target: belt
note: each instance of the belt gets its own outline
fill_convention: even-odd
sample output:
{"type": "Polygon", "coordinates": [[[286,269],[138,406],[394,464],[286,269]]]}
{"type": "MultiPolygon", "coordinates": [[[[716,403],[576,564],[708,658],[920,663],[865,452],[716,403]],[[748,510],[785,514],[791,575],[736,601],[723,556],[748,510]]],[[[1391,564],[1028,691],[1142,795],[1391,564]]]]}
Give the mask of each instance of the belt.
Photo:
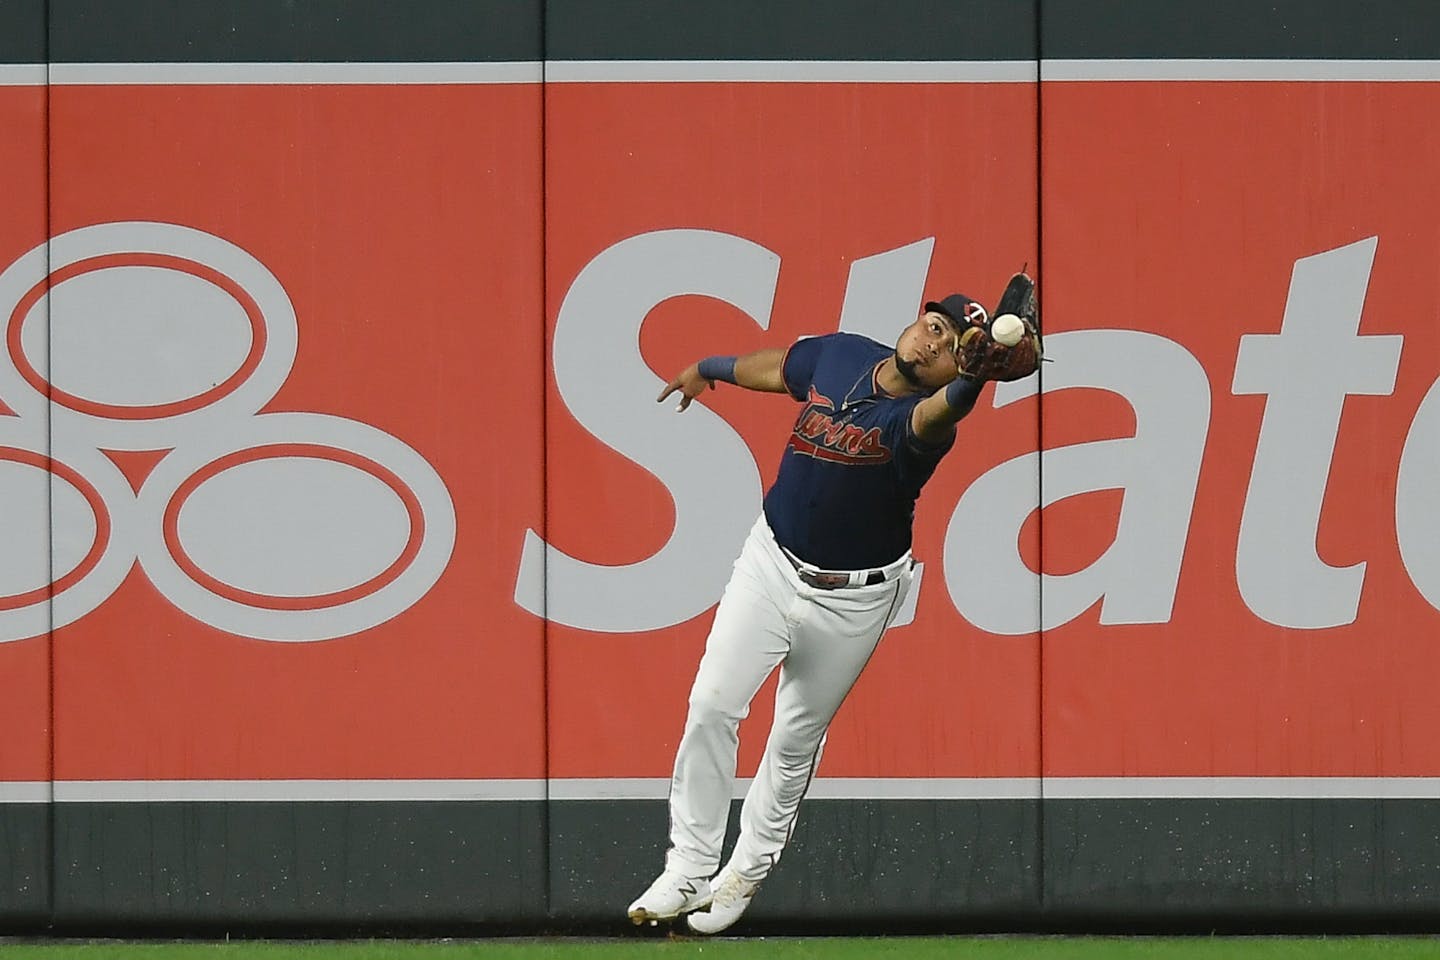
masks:
{"type": "Polygon", "coordinates": [[[908,553],[886,567],[851,571],[829,571],[814,567],[801,561],[788,550],[782,547],[781,552],[794,568],[801,582],[816,589],[829,590],[876,585],[891,580],[913,565],[913,560],[908,553]]]}

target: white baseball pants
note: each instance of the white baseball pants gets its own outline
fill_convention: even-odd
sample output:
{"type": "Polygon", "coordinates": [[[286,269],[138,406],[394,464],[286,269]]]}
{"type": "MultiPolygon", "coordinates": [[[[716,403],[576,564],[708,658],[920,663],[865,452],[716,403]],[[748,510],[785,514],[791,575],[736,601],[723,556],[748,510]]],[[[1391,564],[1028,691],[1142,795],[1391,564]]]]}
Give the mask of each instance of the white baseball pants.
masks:
{"type": "Polygon", "coordinates": [[[759,770],[743,801],[740,834],[730,864],[745,880],[759,881],[773,868],[790,836],[801,800],[817,767],[829,723],[869,660],[908,592],[912,577],[909,555],[887,568],[884,583],[827,590],[805,584],[777,544],[762,514],[748,537],[717,610],[690,695],[688,715],[676,758],[669,799],[671,827],[667,866],[690,876],[711,876],[718,870],[735,777],[739,726],[760,686],[778,664],[780,668],[773,723],[759,770]]]}

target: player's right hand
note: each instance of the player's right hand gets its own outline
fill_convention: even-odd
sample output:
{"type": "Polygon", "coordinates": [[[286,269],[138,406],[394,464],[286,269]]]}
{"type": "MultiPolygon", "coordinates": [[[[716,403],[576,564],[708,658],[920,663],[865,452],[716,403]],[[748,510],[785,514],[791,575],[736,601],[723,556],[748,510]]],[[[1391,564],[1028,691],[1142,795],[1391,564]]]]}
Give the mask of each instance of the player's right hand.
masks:
{"type": "Polygon", "coordinates": [[[698,396],[707,388],[714,389],[715,383],[699,375],[698,364],[692,364],[668,383],[657,399],[657,402],[663,402],[671,395],[679,391],[682,395],[676,409],[677,413],[686,410],[694,398],[698,396]]]}

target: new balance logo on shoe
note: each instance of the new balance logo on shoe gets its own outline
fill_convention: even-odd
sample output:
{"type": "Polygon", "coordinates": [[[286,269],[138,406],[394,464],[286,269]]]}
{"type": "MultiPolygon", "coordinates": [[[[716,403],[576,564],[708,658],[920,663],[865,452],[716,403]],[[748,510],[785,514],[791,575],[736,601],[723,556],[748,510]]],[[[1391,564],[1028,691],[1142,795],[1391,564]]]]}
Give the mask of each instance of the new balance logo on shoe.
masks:
{"type": "Polygon", "coordinates": [[[701,909],[710,903],[712,895],[710,882],[702,877],[687,877],[675,871],[666,869],[645,892],[630,905],[627,912],[631,922],[637,925],[675,919],[681,915],[701,909]]]}

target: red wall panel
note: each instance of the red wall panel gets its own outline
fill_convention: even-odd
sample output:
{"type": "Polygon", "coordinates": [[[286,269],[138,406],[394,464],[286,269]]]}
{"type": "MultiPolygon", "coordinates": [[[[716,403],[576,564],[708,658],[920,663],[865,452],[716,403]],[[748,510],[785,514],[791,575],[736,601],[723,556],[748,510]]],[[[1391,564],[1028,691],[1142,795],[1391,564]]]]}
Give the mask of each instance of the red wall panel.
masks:
{"type": "Polygon", "coordinates": [[[312,86],[308,85],[56,86],[52,113],[54,234],[66,237],[67,257],[112,256],[56,286],[57,322],[71,338],[57,341],[54,375],[87,396],[57,417],[57,438],[101,448],[139,495],[121,548],[142,559],[106,599],[57,633],[57,779],[534,778],[544,774],[541,626],[510,602],[522,528],[541,519],[540,295],[539,87],[529,84],[312,86]],[[175,374],[163,350],[179,343],[222,374],[244,369],[237,337],[265,355],[252,379],[273,376],[269,391],[220,415],[174,382],[174,398],[141,387],[175,374]],[[432,577],[367,616],[349,616],[426,562],[432,577]],[[287,299],[293,309],[292,362],[271,361],[287,336],[278,315],[287,299]],[[172,416],[162,399],[204,410],[146,434],[145,424],[172,416]],[[114,362],[98,363],[86,352],[101,333],[117,344],[114,362]],[[262,323],[232,286],[255,297],[262,323]]]}
{"type": "MultiPolygon", "coordinates": [[[[0,391],[0,490],[4,490],[0,528],[3,580],[0,584],[0,726],[7,731],[4,748],[0,750],[0,781],[47,781],[50,775],[50,648],[47,588],[51,565],[48,516],[49,496],[45,470],[49,431],[42,397],[27,403],[17,391],[18,378],[9,348],[0,361],[5,390],[0,391]]],[[[7,133],[0,141],[0,177],[7,186],[0,194],[0,268],[46,241],[46,145],[45,140],[46,88],[41,84],[0,86],[0,125],[7,133]]],[[[43,332],[44,314],[36,319],[43,332]]]]}
{"type": "MultiPolygon", "coordinates": [[[[706,397],[681,418],[653,402],[665,380],[691,361],[712,353],[741,353],[837,330],[842,313],[888,340],[914,318],[922,299],[960,290],[992,303],[1011,273],[1035,259],[1035,90],[1028,84],[594,83],[549,84],[546,95],[547,313],[554,380],[547,400],[548,531],[551,547],[586,570],[570,581],[550,562],[549,688],[552,777],[667,777],[682,726],[688,689],[725,576],[773,476],[796,409],[788,399],[722,388],[706,397]],[[845,294],[852,264],[896,251],[883,295],[845,294]],[[613,613],[622,604],[637,612],[629,620],[613,613]]],[[[1035,448],[1035,409],[992,411],[983,406],[960,427],[964,438],[927,487],[917,511],[915,554],[927,565],[913,622],[892,630],[834,723],[822,775],[834,777],[1024,777],[1038,772],[1037,638],[978,633],[960,618],[946,588],[945,534],[958,496],[986,466],[1035,448]]],[[[770,711],[767,687],[742,731],[741,776],[754,770],[770,711]]]]}
{"type": "MultiPolygon", "coordinates": [[[[1192,510],[1171,615],[1138,622],[1109,622],[1098,605],[1045,632],[1045,771],[1049,776],[1435,776],[1440,768],[1435,738],[1436,610],[1434,400],[1426,401],[1440,371],[1439,206],[1440,131],[1414,120],[1440,110],[1440,89],[1432,83],[1046,83],[1043,137],[1045,306],[1056,370],[1066,361],[1065,333],[1101,329],[1144,332],[1168,339],[1203,366],[1210,407],[1194,496],[1172,488],[1173,511],[1192,510]],[[1346,392],[1338,423],[1327,415],[1346,392]],[[1323,490],[1316,515],[1306,496],[1323,490]]],[[[1085,569],[1116,541],[1123,500],[1115,491],[1066,500],[1046,510],[1043,564],[1056,577],[1085,569]]],[[[1049,450],[1136,434],[1136,412],[1114,391],[1058,390],[1044,398],[1045,449],[1049,450]]],[[[1157,430],[1169,430],[1183,384],[1174,383],[1144,401],[1157,430]]]]}

